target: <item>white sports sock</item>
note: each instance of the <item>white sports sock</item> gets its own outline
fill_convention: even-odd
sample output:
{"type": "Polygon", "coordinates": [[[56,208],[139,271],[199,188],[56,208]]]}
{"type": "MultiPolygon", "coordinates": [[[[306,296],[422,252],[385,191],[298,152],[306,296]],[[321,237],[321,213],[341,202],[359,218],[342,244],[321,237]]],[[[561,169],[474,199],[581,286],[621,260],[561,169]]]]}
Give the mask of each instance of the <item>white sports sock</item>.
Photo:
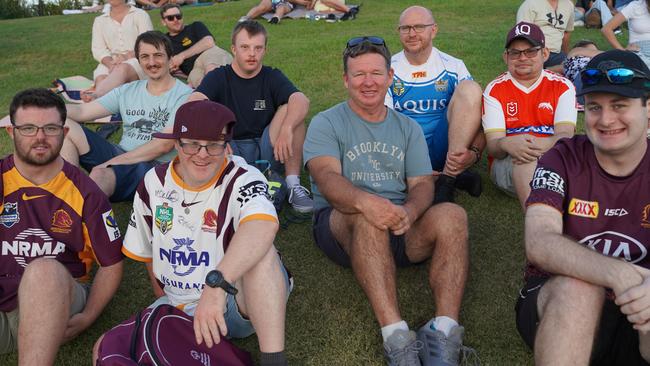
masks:
{"type": "Polygon", "coordinates": [[[431,329],[438,330],[442,332],[448,337],[450,332],[452,328],[459,325],[457,321],[449,317],[445,316],[438,316],[431,320],[429,325],[431,329]]]}
{"type": "Polygon", "coordinates": [[[398,322],[390,324],[381,328],[382,337],[384,342],[386,342],[386,341],[390,335],[392,335],[394,331],[400,329],[409,331],[409,328],[406,322],[402,320],[398,322]]]}
{"type": "Polygon", "coordinates": [[[287,175],[286,178],[286,182],[288,187],[290,188],[296,186],[300,184],[300,180],[298,176],[299,175],[287,175]]]}

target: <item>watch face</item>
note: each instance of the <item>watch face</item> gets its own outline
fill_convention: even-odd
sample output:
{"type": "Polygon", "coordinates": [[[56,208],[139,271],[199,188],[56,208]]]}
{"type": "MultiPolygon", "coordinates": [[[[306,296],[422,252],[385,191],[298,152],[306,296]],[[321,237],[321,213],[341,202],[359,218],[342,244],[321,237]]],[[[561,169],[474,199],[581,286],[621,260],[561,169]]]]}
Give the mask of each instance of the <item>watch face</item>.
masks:
{"type": "Polygon", "coordinates": [[[222,280],[222,276],[220,272],[216,271],[213,270],[208,273],[206,280],[206,284],[207,284],[212,287],[216,287],[222,280]]]}

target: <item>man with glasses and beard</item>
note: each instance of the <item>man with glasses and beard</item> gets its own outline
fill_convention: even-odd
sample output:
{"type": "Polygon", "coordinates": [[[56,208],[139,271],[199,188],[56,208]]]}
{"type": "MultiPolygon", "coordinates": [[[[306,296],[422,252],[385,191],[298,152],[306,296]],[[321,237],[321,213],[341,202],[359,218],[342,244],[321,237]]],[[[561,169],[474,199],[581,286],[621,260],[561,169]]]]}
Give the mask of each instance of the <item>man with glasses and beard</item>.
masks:
{"type": "Polygon", "coordinates": [[[183,16],[180,5],[176,2],[163,5],[160,11],[162,24],[168,29],[167,35],[171,41],[173,50],[171,61],[171,72],[181,71],[187,77],[187,81],[190,87],[197,87],[206,73],[218,67],[232,62],[232,56],[224,50],[216,46],[214,38],[206,26],[201,21],[196,21],[188,25],[184,24],[183,16]]]}
{"type": "Polygon", "coordinates": [[[508,70],[490,83],[484,91],[482,121],[487,141],[487,150],[490,156],[490,177],[500,189],[518,198],[522,206],[526,200],[530,191],[529,183],[533,175],[537,159],[560,139],[574,135],[577,116],[575,88],[570,81],[561,76],[543,69],[543,64],[550,52],[545,46],[545,36],[536,24],[520,22],[511,29],[508,34],[503,55],[508,70]]]}
{"type": "Polygon", "coordinates": [[[650,263],[648,255],[650,243],[650,153],[646,131],[650,110],[650,70],[635,53],[613,49],[595,56],[581,74],[585,99],[585,135],[561,140],[539,160],[531,185],[532,191],[526,203],[525,232],[526,255],[529,261],[524,275],[526,283],[520,292],[516,308],[517,327],[523,339],[534,351],[536,365],[648,365],[650,358],[650,263]]]}
{"type": "MultiPolygon", "coordinates": [[[[176,115],[172,133],[156,133],[155,137],[172,141],[179,155],[172,162],[160,165],[148,172],[138,188],[134,199],[133,212],[125,238],[124,254],[135,260],[146,263],[154,292],[159,298],[151,307],[165,303],[178,307],[194,317],[194,327],[197,344],[204,342],[210,347],[222,337],[244,338],[254,333],[258,334],[261,365],[286,365],[284,346],[286,300],[291,289],[291,280],[273,243],[279,225],[275,209],[267,194],[267,182],[262,174],[239,157],[226,154],[226,144],[231,139],[236,117],[226,106],[213,102],[205,100],[190,102],[180,107],[176,115]],[[176,258],[190,258],[181,265],[176,258]]],[[[101,338],[96,344],[101,348],[101,338]]]]}
{"type": "Polygon", "coordinates": [[[432,42],[437,34],[438,27],[430,10],[420,6],[413,6],[406,9],[400,16],[398,30],[403,50],[392,57],[391,64],[394,71],[393,82],[386,96],[386,105],[414,119],[422,127],[427,143],[432,167],[438,176],[435,185],[434,203],[454,201],[455,188],[466,190],[473,196],[478,197],[482,190],[481,177],[476,173],[467,169],[480,160],[482,151],[485,146],[485,135],[480,131],[482,89],[472,78],[463,61],[442,52],[433,46],[432,42]]]}
{"type": "Polygon", "coordinates": [[[3,253],[0,257],[0,354],[18,350],[19,365],[52,365],[60,345],[75,337],[92,324],[113,296],[121,280],[122,272],[121,236],[107,198],[92,180],[77,168],[67,162],[59,155],[68,127],[64,125],[66,114],[64,102],[47,89],[30,89],[16,94],[10,106],[11,125],[6,128],[14,144],[14,154],[0,160],[0,191],[2,198],[0,209],[0,238],[3,253]],[[94,257],[100,266],[91,284],[89,277],[94,257]]]}
{"type": "Polygon", "coordinates": [[[316,115],[309,126],[304,151],[304,159],[311,175],[315,206],[313,233],[316,244],[334,263],[346,267],[351,267],[359,284],[366,294],[381,329],[388,365],[457,365],[461,351],[464,328],[457,324],[468,270],[467,217],[463,208],[452,203],[443,203],[433,206],[433,176],[426,143],[421,127],[410,118],[385,106],[384,97],[394,77],[390,65],[390,54],[383,39],[376,37],[358,37],[349,40],[343,55],[343,80],[349,95],[348,100],[316,115]],[[415,333],[401,317],[397,299],[396,268],[425,262],[430,259],[431,263],[428,278],[435,304],[434,317],[415,333]],[[438,331],[440,324],[450,324],[448,333],[438,331]]]}
{"type": "Polygon", "coordinates": [[[69,129],[61,155],[72,164],[83,167],[102,190],[114,202],[132,200],[137,185],[148,170],[159,163],[170,161],[174,155],[172,142],[166,140],[151,138],[154,132],[171,131],[176,110],[186,101],[192,90],[186,84],[170,76],[169,67],[172,50],[170,40],[158,30],[142,33],[136,40],[135,53],[148,78],[123,85],[92,102],[78,105],[67,105],[69,118],[67,122],[69,129]],[[89,121],[119,113],[123,121],[123,133],[119,144],[113,144],[89,129],[77,123],[89,121]]]}

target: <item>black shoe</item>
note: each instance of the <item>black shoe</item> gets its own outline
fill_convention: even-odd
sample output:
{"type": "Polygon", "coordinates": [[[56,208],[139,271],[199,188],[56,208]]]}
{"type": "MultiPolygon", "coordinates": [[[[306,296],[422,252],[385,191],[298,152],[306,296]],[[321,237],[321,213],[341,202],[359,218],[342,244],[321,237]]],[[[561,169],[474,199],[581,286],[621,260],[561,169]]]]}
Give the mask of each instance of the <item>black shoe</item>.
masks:
{"type": "Polygon", "coordinates": [[[454,196],[455,192],[455,184],[456,178],[444,174],[440,174],[435,184],[434,199],[433,203],[436,204],[446,202],[455,202],[454,196]]]}
{"type": "Polygon", "coordinates": [[[462,173],[456,177],[455,188],[463,190],[467,192],[474,197],[479,197],[482,192],[482,182],[481,177],[478,173],[471,171],[467,170],[462,173]]]}
{"type": "Polygon", "coordinates": [[[272,17],[268,22],[271,24],[278,24],[280,20],[279,17],[272,17]]]}
{"type": "Polygon", "coordinates": [[[355,19],[359,11],[358,7],[351,7],[350,10],[341,17],[341,21],[351,20],[355,19]]]}

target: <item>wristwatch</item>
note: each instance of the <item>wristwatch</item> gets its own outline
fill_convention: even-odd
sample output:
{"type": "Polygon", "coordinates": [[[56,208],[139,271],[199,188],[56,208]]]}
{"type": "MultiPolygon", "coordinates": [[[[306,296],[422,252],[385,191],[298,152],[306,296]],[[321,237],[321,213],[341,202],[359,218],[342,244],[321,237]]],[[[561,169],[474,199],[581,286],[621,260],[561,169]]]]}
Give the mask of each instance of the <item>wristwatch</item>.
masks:
{"type": "Polygon", "coordinates": [[[222,289],[227,293],[235,296],[238,292],[238,290],[224,279],[223,275],[220,271],[216,270],[212,270],[206,275],[205,284],[210,287],[214,288],[218,287],[222,289]]]}

